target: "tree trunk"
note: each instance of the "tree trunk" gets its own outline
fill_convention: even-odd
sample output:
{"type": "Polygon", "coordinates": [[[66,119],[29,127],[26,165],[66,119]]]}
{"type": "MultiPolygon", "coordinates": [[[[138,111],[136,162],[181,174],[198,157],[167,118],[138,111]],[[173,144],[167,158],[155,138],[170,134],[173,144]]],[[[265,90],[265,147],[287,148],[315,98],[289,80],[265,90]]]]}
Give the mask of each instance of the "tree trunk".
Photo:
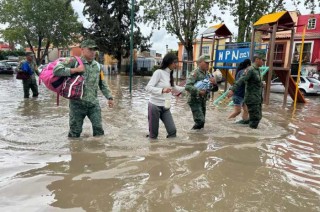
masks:
{"type": "Polygon", "coordinates": [[[246,42],[250,42],[251,40],[251,28],[250,24],[247,24],[246,29],[246,33],[245,40],[246,42]]]}
{"type": "Polygon", "coordinates": [[[238,9],[238,16],[239,18],[238,23],[239,27],[238,30],[238,35],[237,42],[244,42],[246,29],[246,24],[245,20],[246,14],[245,4],[245,0],[239,0],[238,9]]]}
{"type": "Polygon", "coordinates": [[[185,48],[187,52],[188,57],[187,72],[188,73],[183,73],[182,72],[183,76],[188,77],[188,74],[194,69],[193,56],[193,48],[192,43],[191,41],[191,45],[186,45],[185,48]]]}
{"type": "MultiPolygon", "coordinates": [[[[118,61],[117,65],[119,74],[121,72],[122,58],[121,52],[117,52],[116,54],[116,58],[118,61]]],[[[130,74],[130,69],[129,72],[130,74]]]]}
{"type": "Polygon", "coordinates": [[[38,38],[38,47],[37,51],[36,64],[39,65],[41,61],[40,55],[42,46],[42,38],[40,35],[38,38]]]}

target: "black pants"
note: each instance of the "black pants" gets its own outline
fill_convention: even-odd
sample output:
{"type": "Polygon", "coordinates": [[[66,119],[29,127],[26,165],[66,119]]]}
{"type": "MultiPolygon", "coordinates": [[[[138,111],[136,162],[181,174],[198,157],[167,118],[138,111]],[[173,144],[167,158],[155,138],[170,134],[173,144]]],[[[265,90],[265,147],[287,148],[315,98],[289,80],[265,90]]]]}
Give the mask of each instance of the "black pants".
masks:
{"type": "Polygon", "coordinates": [[[33,97],[37,97],[39,95],[38,91],[38,87],[36,79],[34,77],[30,77],[32,78],[26,80],[22,80],[23,82],[24,98],[29,98],[30,93],[30,89],[32,90],[33,96],[33,97]]]}
{"type": "Polygon", "coordinates": [[[148,112],[149,132],[149,137],[155,139],[158,137],[159,123],[160,119],[164,124],[167,132],[167,138],[172,137],[176,137],[176,127],[174,123],[172,115],[170,111],[170,109],[166,109],[165,107],[153,105],[154,104],[150,103],[148,105],[148,112]]]}

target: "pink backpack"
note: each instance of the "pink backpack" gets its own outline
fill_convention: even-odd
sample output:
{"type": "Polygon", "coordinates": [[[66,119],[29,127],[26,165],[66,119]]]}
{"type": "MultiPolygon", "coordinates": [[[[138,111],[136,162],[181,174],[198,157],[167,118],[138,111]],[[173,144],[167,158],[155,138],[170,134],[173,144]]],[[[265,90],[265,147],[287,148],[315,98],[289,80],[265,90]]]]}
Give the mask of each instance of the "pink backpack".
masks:
{"type": "Polygon", "coordinates": [[[82,99],[83,94],[84,78],[82,75],[73,75],[75,76],[68,77],[64,80],[60,93],[60,95],[68,99],[82,99]]]}
{"type": "MultiPolygon", "coordinates": [[[[53,71],[56,65],[60,63],[61,62],[65,61],[65,58],[61,58],[49,63],[41,72],[39,76],[39,83],[43,82],[48,89],[57,93],[57,105],[59,105],[59,95],[60,95],[66,98],[73,99],[81,99],[82,96],[84,79],[82,75],[76,75],[80,77],[78,77],[70,76],[72,77],[58,76],[54,76],[53,71]]],[[[83,65],[83,63],[79,57],[75,56],[76,59],[79,65],[83,65]]]]}

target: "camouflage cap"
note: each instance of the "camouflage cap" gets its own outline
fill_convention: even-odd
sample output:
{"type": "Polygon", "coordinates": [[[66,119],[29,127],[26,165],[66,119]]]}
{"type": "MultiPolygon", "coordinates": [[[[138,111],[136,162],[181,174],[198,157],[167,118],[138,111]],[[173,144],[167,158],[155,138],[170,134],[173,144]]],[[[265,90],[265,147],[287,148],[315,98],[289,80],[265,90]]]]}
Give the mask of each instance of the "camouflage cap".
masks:
{"type": "Polygon", "coordinates": [[[84,47],[88,48],[91,48],[98,49],[98,48],[94,40],[88,39],[86,40],[84,40],[82,41],[80,47],[82,48],[86,48],[84,47]]]}
{"type": "Polygon", "coordinates": [[[202,55],[198,58],[198,62],[204,61],[208,63],[212,61],[213,60],[211,60],[209,55],[202,55]]]}
{"type": "Polygon", "coordinates": [[[266,56],[264,51],[258,51],[260,50],[256,51],[255,52],[253,57],[254,59],[257,58],[261,59],[265,61],[266,61],[266,56]]]}

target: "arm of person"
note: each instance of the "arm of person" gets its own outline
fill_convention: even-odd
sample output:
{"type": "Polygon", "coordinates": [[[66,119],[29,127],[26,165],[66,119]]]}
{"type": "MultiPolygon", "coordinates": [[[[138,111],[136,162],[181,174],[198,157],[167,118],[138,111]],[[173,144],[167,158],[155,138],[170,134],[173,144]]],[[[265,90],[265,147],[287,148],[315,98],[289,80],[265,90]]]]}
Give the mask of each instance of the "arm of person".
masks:
{"type": "Polygon", "coordinates": [[[104,79],[103,73],[101,69],[100,74],[99,87],[104,96],[108,99],[108,103],[109,107],[113,107],[114,105],[113,97],[110,90],[108,85],[104,79]]]}
{"type": "Polygon", "coordinates": [[[232,90],[233,92],[235,91],[241,86],[245,83],[251,78],[252,74],[254,74],[252,69],[248,69],[248,71],[241,76],[238,81],[234,82],[236,83],[229,89],[232,90]]]}
{"type": "Polygon", "coordinates": [[[29,62],[23,62],[21,66],[21,70],[29,74],[30,75],[34,74],[33,73],[33,72],[28,63],[29,62]]]}
{"type": "Polygon", "coordinates": [[[155,71],[152,76],[145,89],[146,89],[147,92],[157,95],[161,95],[163,92],[164,88],[156,87],[156,86],[160,80],[161,75],[160,71],[162,70],[159,69],[155,71]]]}
{"type": "Polygon", "coordinates": [[[210,77],[209,79],[210,83],[210,90],[211,92],[215,92],[219,90],[219,88],[215,78],[214,77],[210,77]]]}
{"type": "Polygon", "coordinates": [[[185,87],[176,85],[172,88],[173,91],[178,92],[180,93],[185,91],[185,87]]]}
{"type": "Polygon", "coordinates": [[[196,76],[195,72],[192,72],[188,78],[186,83],[185,90],[189,92],[192,96],[195,96],[199,94],[201,92],[194,86],[196,82],[196,76]]]}
{"type": "Polygon", "coordinates": [[[63,62],[59,63],[55,66],[54,71],[53,71],[55,76],[71,76],[71,75],[76,73],[80,73],[84,72],[85,68],[84,65],[81,65],[77,67],[73,67],[76,65],[76,60],[74,59],[68,58],[63,62]]]}

